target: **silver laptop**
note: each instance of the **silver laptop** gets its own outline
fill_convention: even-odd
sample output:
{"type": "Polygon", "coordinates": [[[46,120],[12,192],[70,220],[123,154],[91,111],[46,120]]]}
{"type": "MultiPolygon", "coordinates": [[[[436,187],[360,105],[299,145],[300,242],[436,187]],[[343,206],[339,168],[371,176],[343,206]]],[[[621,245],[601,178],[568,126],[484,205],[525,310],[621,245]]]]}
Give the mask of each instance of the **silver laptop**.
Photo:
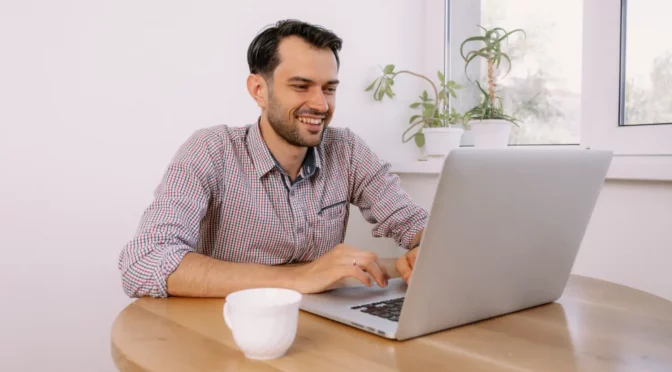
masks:
{"type": "Polygon", "coordinates": [[[556,301],[563,292],[611,161],[612,153],[608,151],[573,149],[537,149],[523,148],[491,149],[462,148],[452,151],[444,162],[411,281],[408,286],[400,279],[390,280],[386,288],[360,286],[337,289],[318,294],[304,295],[300,309],[391,339],[403,340],[556,301]]]}

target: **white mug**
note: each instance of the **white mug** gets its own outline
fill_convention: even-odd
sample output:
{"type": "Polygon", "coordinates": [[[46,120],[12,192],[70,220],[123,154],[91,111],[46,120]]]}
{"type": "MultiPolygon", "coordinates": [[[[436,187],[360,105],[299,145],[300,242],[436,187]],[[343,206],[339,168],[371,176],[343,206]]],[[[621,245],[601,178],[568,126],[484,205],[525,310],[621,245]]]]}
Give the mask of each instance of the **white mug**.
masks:
{"type": "Polygon", "coordinates": [[[269,360],[283,356],[293,343],[296,335],[299,310],[302,295],[298,292],[293,290],[276,288],[259,288],[238,291],[228,295],[223,308],[223,315],[227,326],[231,329],[234,341],[248,359],[269,360]]]}

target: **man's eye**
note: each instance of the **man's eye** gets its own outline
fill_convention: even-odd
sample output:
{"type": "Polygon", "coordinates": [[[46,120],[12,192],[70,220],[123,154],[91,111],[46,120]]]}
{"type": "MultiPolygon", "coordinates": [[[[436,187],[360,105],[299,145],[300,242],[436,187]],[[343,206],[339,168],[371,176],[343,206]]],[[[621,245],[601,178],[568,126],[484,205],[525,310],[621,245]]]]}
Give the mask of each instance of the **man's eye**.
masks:
{"type": "Polygon", "coordinates": [[[304,90],[308,88],[308,86],[306,85],[293,85],[293,87],[300,90],[304,90]]]}

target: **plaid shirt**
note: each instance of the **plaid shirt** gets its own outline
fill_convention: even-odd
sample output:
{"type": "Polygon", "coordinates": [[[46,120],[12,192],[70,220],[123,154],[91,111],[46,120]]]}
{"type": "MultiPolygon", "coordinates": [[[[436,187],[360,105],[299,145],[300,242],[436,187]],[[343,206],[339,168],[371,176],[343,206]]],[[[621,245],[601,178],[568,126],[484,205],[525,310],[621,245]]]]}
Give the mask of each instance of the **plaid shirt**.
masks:
{"type": "Polygon", "coordinates": [[[350,204],[357,206],[366,220],[373,224],[373,237],[393,237],[398,245],[408,249],[414,237],[426,224],[427,212],[413,202],[401,188],[398,176],[388,173],[389,164],[382,162],[361,139],[348,129],[327,127],[320,146],[309,149],[297,179],[292,182],[277,163],[263,141],[258,124],[241,127],[220,126],[197,131],[178,151],[156,191],[155,198],[143,215],[136,235],[122,250],[118,263],[124,290],[131,297],[147,296],[167,297],[166,279],[176,268],[187,252],[196,252],[226,261],[274,265],[315,260],[344,240],[350,204]]]}

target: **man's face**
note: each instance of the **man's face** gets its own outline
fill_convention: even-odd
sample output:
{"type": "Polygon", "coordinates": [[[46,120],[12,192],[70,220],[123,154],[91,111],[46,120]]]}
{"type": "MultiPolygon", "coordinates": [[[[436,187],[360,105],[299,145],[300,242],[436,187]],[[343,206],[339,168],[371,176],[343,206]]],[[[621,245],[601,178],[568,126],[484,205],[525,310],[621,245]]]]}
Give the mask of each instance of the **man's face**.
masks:
{"type": "Polygon", "coordinates": [[[338,82],[337,77],[338,69],[336,59],[332,51],[328,49],[318,50],[298,37],[293,37],[284,38],[280,43],[278,50],[280,62],[273,74],[273,78],[269,85],[269,93],[267,111],[267,119],[277,134],[290,144],[299,147],[312,147],[320,144],[325,130],[332,118],[335,107],[335,95],[338,82]]]}

